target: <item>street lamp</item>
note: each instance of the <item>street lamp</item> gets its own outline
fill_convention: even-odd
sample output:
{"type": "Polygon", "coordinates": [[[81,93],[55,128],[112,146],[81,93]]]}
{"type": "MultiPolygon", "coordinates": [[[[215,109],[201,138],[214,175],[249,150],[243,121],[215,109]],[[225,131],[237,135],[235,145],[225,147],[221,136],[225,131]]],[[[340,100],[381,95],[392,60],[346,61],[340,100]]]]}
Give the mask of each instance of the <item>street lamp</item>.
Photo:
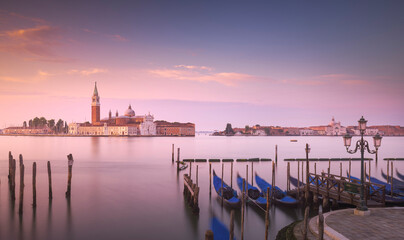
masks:
{"type": "Polygon", "coordinates": [[[363,138],[364,132],[365,134],[367,120],[366,121],[363,117],[363,115],[359,121],[358,120],[361,139],[356,142],[356,145],[354,150],[348,150],[351,145],[352,135],[351,137],[347,131],[347,133],[343,138],[344,142],[344,146],[345,146],[348,153],[352,154],[356,153],[359,148],[361,152],[361,180],[360,199],[360,203],[358,207],[357,206],[357,210],[362,211],[367,211],[367,207],[364,200],[364,153],[365,149],[371,154],[376,154],[376,158],[377,156],[377,151],[378,149],[381,145],[381,141],[382,137],[378,134],[377,135],[373,137],[375,150],[370,150],[369,145],[369,143],[363,138]]]}

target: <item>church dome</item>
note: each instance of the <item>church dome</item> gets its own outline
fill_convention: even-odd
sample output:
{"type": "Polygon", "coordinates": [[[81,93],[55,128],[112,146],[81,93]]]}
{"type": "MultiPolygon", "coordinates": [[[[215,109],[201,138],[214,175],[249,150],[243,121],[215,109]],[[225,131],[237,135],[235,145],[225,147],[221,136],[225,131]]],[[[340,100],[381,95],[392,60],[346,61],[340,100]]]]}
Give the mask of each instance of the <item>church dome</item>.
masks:
{"type": "Polygon", "coordinates": [[[132,109],[130,104],[128,108],[124,113],[124,116],[132,117],[135,116],[135,111],[133,110],[132,109]]]}

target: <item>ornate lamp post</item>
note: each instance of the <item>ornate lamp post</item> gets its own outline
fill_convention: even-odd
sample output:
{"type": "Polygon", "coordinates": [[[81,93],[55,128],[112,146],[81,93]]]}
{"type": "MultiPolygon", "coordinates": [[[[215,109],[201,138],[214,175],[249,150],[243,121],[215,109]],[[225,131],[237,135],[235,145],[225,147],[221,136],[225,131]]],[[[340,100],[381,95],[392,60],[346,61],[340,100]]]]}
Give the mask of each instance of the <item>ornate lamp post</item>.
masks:
{"type": "Polygon", "coordinates": [[[343,137],[344,141],[344,146],[345,146],[348,153],[352,154],[356,153],[359,148],[361,152],[361,180],[360,199],[360,203],[358,207],[357,206],[357,210],[362,211],[366,211],[368,210],[364,200],[364,153],[365,149],[369,152],[367,153],[373,154],[377,153],[378,148],[381,146],[381,141],[382,137],[378,134],[377,135],[373,137],[375,150],[370,150],[369,145],[369,144],[363,137],[366,129],[366,125],[367,121],[362,116],[360,120],[358,121],[361,138],[361,139],[356,142],[356,146],[354,150],[349,150],[349,148],[351,144],[352,137],[348,133],[343,137]]]}

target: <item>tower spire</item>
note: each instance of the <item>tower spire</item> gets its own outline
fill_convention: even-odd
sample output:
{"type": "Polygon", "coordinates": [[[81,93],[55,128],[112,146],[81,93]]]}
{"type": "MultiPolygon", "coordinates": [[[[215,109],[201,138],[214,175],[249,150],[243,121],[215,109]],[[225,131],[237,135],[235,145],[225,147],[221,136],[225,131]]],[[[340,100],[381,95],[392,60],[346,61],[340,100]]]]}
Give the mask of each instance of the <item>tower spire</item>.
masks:
{"type": "Polygon", "coordinates": [[[95,82],[94,93],[93,91],[93,96],[98,96],[97,83],[98,82],[95,82]]]}

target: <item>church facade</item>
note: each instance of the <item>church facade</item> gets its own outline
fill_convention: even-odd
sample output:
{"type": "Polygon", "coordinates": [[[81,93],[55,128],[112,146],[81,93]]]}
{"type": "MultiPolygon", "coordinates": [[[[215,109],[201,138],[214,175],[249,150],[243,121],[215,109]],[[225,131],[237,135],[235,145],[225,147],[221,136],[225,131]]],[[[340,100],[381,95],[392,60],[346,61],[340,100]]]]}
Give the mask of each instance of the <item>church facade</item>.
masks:
{"type": "Polygon", "coordinates": [[[117,110],[114,117],[110,109],[108,117],[100,119],[100,107],[101,109],[100,99],[96,83],[95,82],[91,105],[91,122],[81,123],[69,123],[69,135],[76,135],[99,136],[148,136],[163,135],[186,136],[195,136],[195,125],[191,123],[182,124],[180,123],[169,123],[164,121],[166,129],[169,126],[176,129],[175,131],[161,131],[162,121],[154,122],[154,116],[150,114],[142,115],[136,115],[130,104],[126,110],[125,110],[123,115],[119,115],[117,110]]]}

